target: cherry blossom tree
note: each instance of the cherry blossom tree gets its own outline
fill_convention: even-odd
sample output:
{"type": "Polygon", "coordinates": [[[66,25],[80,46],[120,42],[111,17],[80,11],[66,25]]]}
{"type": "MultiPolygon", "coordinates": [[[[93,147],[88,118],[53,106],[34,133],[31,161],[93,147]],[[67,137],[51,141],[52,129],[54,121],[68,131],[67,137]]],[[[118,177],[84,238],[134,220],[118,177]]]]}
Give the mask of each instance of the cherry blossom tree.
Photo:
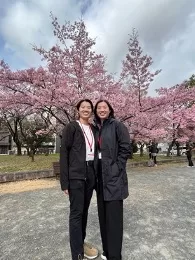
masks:
{"type": "Polygon", "coordinates": [[[153,62],[151,57],[144,54],[138,38],[138,33],[134,30],[130,37],[128,44],[128,52],[123,62],[119,81],[115,80],[105,69],[105,64],[106,58],[100,54],[96,54],[94,50],[95,44],[95,40],[89,37],[84,21],[81,20],[73,23],[67,22],[63,25],[59,24],[57,19],[51,14],[52,23],[54,28],[54,34],[58,43],[47,50],[42,47],[33,46],[33,48],[42,58],[45,65],[38,68],[31,68],[23,70],[12,71],[6,63],[1,60],[0,67],[0,107],[2,115],[6,115],[7,119],[22,117],[20,122],[24,122],[29,115],[37,113],[46,122],[48,127],[52,125],[52,129],[59,133],[61,127],[65,125],[70,121],[76,118],[75,106],[79,99],[84,98],[88,98],[95,102],[100,98],[108,99],[113,106],[115,110],[116,117],[125,123],[129,129],[132,139],[143,144],[152,139],[159,140],[177,141],[192,136],[193,120],[189,121],[194,110],[193,103],[189,103],[195,100],[193,88],[186,88],[183,84],[170,88],[162,88],[157,93],[158,97],[149,97],[148,92],[150,84],[160,72],[160,70],[152,72],[150,68],[153,62]]]}
{"type": "Polygon", "coordinates": [[[9,131],[17,147],[17,154],[21,156],[22,141],[19,129],[19,126],[24,119],[29,113],[29,111],[28,107],[23,105],[24,104],[19,105],[17,102],[18,97],[22,95],[20,92],[14,89],[16,81],[10,81],[9,76],[12,75],[12,72],[7,64],[3,61],[1,61],[0,64],[0,115],[4,124],[9,131]]]}
{"type": "MultiPolygon", "coordinates": [[[[17,149],[17,154],[21,156],[21,150],[23,146],[32,149],[32,144],[30,148],[29,143],[30,138],[32,135],[32,131],[29,130],[33,128],[28,127],[28,131],[26,130],[27,126],[30,126],[30,117],[32,123],[32,117],[36,112],[38,117],[42,118],[42,122],[41,126],[45,129],[48,125],[45,118],[41,117],[42,114],[37,110],[36,106],[32,106],[30,101],[29,94],[33,88],[28,84],[28,86],[24,80],[23,75],[24,71],[20,71],[14,72],[10,70],[9,66],[2,61],[0,65],[0,94],[1,92],[0,100],[0,112],[1,118],[4,124],[9,131],[16,145],[17,149]],[[26,134],[29,133],[29,135],[26,134]]],[[[37,125],[37,119],[34,128],[40,130],[40,124],[37,125]]],[[[31,75],[34,70],[30,69],[31,75]]],[[[39,141],[41,135],[39,135],[39,141]]],[[[28,70],[25,71],[27,74],[28,70]]]]}
{"type": "Polygon", "coordinates": [[[184,84],[177,85],[170,88],[162,88],[158,90],[159,96],[164,100],[166,100],[166,104],[162,105],[163,117],[165,120],[166,124],[164,124],[164,128],[166,132],[166,140],[168,140],[170,144],[169,146],[168,155],[174,144],[178,147],[178,151],[177,155],[179,155],[179,148],[180,142],[187,141],[190,137],[190,131],[187,130],[189,127],[193,129],[195,127],[193,118],[194,106],[187,106],[194,100],[195,96],[195,91],[191,88],[186,88],[185,82],[184,84]]]}
{"type": "Polygon", "coordinates": [[[42,113],[42,116],[46,116],[50,123],[56,125],[56,131],[59,131],[60,126],[65,125],[71,120],[76,118],[75,106],[79,99],[84,98],[89,98],[95,101],[96,100],[107,93],[113,93],[114,85],[114,81],[104,68],[105,64],[105,56],[96,54],[93,50],[96,41],[88,36],[85,25],[83,21],[73,23],[67,22],[61,27],[56,18],[51,15],[54,28],[54,34],[60,42],[60,45],[57,44],[47,51],[41,47],[33,46],[34,50],[38,52],[42,57],[46,64],[44,68],[43,67],[26,69],[26,70],[11,71],[9,67],[2,60],[1,65],[1,73],[0,78],[1,90],[6,101],[2,107],[5,108],[4,113],[10,109],[15,105],[14,109],[21,106],[26,107],[31,107],[33,113],[42,113]]]}
{"type": "Polygon", "coordinates": [[[44,142],[49,142],[53,141],[54,138],[53,133],[53,129],[51,125],[47,125],[47,123],[43,120],[39,114],[33,114],[26,118],[25,119],[20,126],[20,131],[22,140],[27,150],[28,154],[32,159],[32,162],[34,162],[34,156],[38,148],[40,148],[44,142]]]}
{"type": "Polygon", "coordinates": [[[68,22],[61,26],[55,17],[51,13],[52,22],[54,29],[54,34],[60,42],[60,45],[57,44],[48,50],[34,46],[34,50],[40,54],[47,65],[43,74],[49,74],[49,76],[41,75],[42,81],[41,86],[35,87],[35,99],[38,95],[41,97],[38,101],[43,106],[45,110],[52,114],[60,124],[64,125],[68,122],[76,117],[75,106],[79,99],[84,98],[89,98],[93,100],[97,100],[103,92],[105,95],[112,87],[114,83],[112,77],[105,71],[105,57],[100,54],[96,54],[94,50],[95,40],[90,38],[86,29],[85,23],[81,20],[72,24],[68,22]]]}
{"type": "Polygon", "coordinates": [[[150,56],[146,55],[143,54],[143,50],[139,42],[138,33],[134,28],[133,31],[130,37],[128,44],[128,52],[125,59],[122,63],[121,81],[125,84],[125,86],[133,92],[137,97],[139,104],[140,108],[142,105],[142,98],[146,96],[148,92],[148,89],[155,76],[156,76],[162,71],[160,70],[155,70],[157,71],[151,73],[150,68],[153,63],[152,59],[150,56]]]}
{"type": "Polygon", "coordinates": [[[125,59],[122,62],[122,70],[120,76],[120,82],[123,86],[124,90],[127,93],[123,96],[129,97],[125,99],[125,113],[120,113],[120,119],[128,125],[133,138],[143,146],[146,141],[154,137],[157,138],[162,135],[163,130],[159,123],[160,119],[156,120],[156,109],[158,109],[162,102],[162,100],[158,98],[153,98],[148,96],[148,91],[150,84],[154,79],[160,72],[162,70],[158,70],[154,72],[150,72],[150,68],[153,62],[151,57],[143,54],[143,50],[140,45],[137,31],[134,29],[130,37],[128,44],[128,52],[125,59]]]}

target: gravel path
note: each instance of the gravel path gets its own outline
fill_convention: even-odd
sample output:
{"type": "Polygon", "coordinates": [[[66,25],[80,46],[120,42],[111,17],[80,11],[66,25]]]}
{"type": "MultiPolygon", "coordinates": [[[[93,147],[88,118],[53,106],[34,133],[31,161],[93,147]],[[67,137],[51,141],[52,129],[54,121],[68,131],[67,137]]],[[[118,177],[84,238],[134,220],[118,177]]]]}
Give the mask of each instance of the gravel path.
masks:
{"type": "MultiPolygon", "coordinates": [[[[124,229],[123,260],[195,260],[195,168],[188,168],[183,164],[160,166],[153,168],[144,167],[128,169],[130,196],[125,200],[124,207],[124,229]]],[[[49,179],[51,180],[44,180],[44,184],[38,185],[33,184],[35,181],[10,184],[0,184],[0,260],[71,260],[69,247],[68,228],[68,221],[69,207],[68,198],[61,192],[58,181],[49,179]],[[11,192],[15,187],[15,191],[11,192]]],[[[101,244],[97,214],[95,192],[90,207],[87,235],[87,240],[93,243],[101,250],[101,244]]]]}

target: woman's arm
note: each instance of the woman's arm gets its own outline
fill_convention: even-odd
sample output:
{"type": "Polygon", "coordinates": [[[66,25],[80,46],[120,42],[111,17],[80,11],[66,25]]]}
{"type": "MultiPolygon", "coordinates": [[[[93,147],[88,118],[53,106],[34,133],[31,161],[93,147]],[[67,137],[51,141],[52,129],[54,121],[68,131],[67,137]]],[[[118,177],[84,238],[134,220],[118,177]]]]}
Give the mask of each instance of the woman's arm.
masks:
{"type": "Polygon", "coordinates": [[[69,184],[69,153],[72,146],[74,135],[74,130],[72,125],[70,124],[69,124],[63,129],[62,136],[60,152],[60,178],[61,188],[63,191],[68,190],[69,184]]]}
{"type": "Polygon", "coordinates": [[[124,169],[126,166],[127,159],[128,159],[131,152],[130,138],[129,133],[127,128],[123,123],[119,122],[117,128],[117,132],[118,146],[118,150],[117,163],[120,169],[124,169]]]}

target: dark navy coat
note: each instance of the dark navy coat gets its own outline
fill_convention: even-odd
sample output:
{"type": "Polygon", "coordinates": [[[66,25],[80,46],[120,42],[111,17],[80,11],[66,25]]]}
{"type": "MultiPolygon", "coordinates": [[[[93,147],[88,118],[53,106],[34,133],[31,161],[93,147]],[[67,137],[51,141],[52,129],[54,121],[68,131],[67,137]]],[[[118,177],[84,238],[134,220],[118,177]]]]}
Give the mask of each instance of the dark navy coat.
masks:
{"type": "MultiPolygon", "coordinates": [[[[99,139],[101,139],[101,142],[102,168],[103,192],[105,201],[120,200],[127,198],[129,194],[128,191],[128,182],[126,170],[126,163],[128,158],[130,154],[130,137],[126,126],[122,123],[112,118],[108,118],[110,119],[105,120],[100,131],[100,129],[96,123],[95,137],[97,144],[99,139]]],[[[96,160],[95,166],[97,172],[98,170],[98,163],[96,160]]]]}

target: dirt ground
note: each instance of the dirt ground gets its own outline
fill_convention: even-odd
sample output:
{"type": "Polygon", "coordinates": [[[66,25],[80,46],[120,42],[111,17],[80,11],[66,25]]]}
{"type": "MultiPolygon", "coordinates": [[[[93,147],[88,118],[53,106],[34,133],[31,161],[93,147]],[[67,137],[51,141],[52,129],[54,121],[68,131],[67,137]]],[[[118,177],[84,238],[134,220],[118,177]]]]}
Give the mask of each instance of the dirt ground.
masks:
{"type": "Polygon", "coordinates": [[[33,190],[49,188],[54,187],[59,185],[59,181],[53,178],[50,178],[46,179],[41,179],[33,180],[21,181],[5,183],[0,184],[0,194],[16,193],[21,192],[29,191],[33,190]]]}
{"type": "MultiPolygon", "coordinates": [[[[187,162],[182,165],[178,164],[170,165],[159,165],[156,167],[146,167],[134,168],[128,167],[129,192],[129,196],[124,202],[124,235],[122,255],[124,260],[195,260],[195,209],[194,205],[195,169],[187,167],[187,162]]],[[[0,260],[44,260],[48,259],[57,260],[70,260],[71,256],[69,240],[69,198],[60,191],[59,180],[51,179],[45,179],[43,180],[27,181],[5,184],[0,184],[0,192],[9,192],[11,194],[0,194],[1,207],[0,208],[0,253],[1,251],[0,260]]],[[[96,195],[94,191],[89,211],[89,214],[86,240],[96,246],[101,254],[102,247],[97,210],[97,204],[96,195]]],[[[100,260],[99,256],[96,260],[100,260]]]]}
{"type": "MultiPolygon", "coordinates": [[[[59,186],[59,190],[60,189],[59,182],[59,180],[57,180],[54,178],[49,178],[45,179],[27,180],[14,182],[2,183],[0,185],[0,194],[6,194],[17,193],[22,192],[35,190],[47,188],[51,188],[57,186],[59,186]]],[[[138,172],[142,172],[144,171],[145,173],[150,172],[156,172],[156,170],[160,168],[161,170],[171,167],[169,166],[173,166],[176,164],[169,164],[171,163],[168,164],[158,165],[158,167],[136,167],[136,171],[138,172]]],[[[132,171],[133,169],[129,166],[127,164],[127,170],[132,171]]],[[[183,165],[185,165],[185,163],[178,163],[177,166],[180,167],[183,165]]]]}

